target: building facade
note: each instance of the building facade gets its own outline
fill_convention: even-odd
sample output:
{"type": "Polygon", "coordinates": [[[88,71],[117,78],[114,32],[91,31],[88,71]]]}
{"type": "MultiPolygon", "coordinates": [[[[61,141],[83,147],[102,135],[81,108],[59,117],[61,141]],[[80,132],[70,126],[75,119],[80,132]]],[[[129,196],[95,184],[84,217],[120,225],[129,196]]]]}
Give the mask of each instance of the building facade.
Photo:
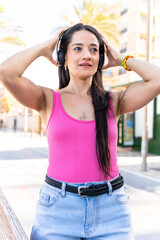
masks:
{"type": "MultiPolygon", "coordinates": [[[[147,26],[148,4],[148,0],[124,0],[122,1],[118,0],[110,9],[109,11],[119,16],[118,19],[117,24],[119,28],[120,35],[119,36],[119,46],[113,45],[118,51],[125,55],[130,54],[139,59],[146,60],[147,46],[147,26]]],[[[137,111],[125,114],[119,119],[118,126],[118,145],[125,146],[131,146],[137,149],[141,149],[142,128],[143,122],[143,108],[137,111]]],[[[152,102],[148,104],[148,127],[149,149],[150,153],[160,154],[160,105],[159,101],[160,95],[152,101],[152,102]]],[[[133,72],[127,72],[121,67],[116,67],[107,70],[104,74],[103,78],[105,87],[107,90],[110,85],[112,90],[113,91],[119,89],[126,89],[130,85],[136,82],[143,81],[137,73],[133,72]]],[[[152,53],[151,62],[160,66],[160,33],[159,29],[160,15],[160,0],[153,0],[153,15],[152,44],[152,53]]]]}

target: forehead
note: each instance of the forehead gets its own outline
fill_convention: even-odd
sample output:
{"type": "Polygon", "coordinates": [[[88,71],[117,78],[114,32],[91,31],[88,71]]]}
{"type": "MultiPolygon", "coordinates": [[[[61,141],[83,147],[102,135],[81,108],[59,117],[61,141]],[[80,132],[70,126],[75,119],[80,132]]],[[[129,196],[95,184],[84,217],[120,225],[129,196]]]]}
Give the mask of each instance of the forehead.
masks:
{"type": "Polygon", "coordinates": [[[79,30],[81,31],[76,31],[72,36],[70,44],[77,43],[83,43],[81,44],[87,43],[89,44],[94,43],[99,45],[99,43],[97,37],[92,33],[86,30],[79,30]]]}

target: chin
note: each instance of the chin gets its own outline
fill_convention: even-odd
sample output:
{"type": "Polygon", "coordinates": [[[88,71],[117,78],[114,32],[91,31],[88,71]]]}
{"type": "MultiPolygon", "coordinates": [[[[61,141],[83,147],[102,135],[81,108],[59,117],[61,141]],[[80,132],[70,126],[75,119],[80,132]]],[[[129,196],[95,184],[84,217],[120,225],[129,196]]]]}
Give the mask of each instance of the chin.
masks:
{"type": "Polygon", "coordinates": [[[80,70],[78,68],[78,71],[74,71],[70,72],[70,76],[72,76],[76,78],[83,79],[85,79],[92,78],[97,71],[97,69],[86,71],[80,70]]]}
{"type": "Polygon", "coordinates": [[[87,79],[93,77],[94,74],[90,75],[92,74],[82,74],[78,76],[78,78],[83,79],[87,79]]]}
{"type": "Polygon", "coordinates": [[[93,77],[93,75],[98,71],[94,71],[94,72],[87,73],[83,72],[80,72],[82,73],[78,75],[80,79],[81,78],[88,78],[93,77]]]}

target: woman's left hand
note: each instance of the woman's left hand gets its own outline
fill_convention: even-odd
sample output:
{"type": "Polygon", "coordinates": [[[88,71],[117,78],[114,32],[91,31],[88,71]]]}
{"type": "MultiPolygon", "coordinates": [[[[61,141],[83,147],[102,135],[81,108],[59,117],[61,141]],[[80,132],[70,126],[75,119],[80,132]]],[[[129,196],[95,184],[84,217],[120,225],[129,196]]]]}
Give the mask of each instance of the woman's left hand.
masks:
{"type": "Polygon", "coordinates": [[[101,36],[105,46],[105,52],[107,57],[108,63],[103,66],[102,69],[103,70],[110,68],[108,67],[122,66],[122,63],[123,59],[125,56],[121,54],[111,47],[111,46],[108,42],[103,36],[102,34],[101,36]]]}

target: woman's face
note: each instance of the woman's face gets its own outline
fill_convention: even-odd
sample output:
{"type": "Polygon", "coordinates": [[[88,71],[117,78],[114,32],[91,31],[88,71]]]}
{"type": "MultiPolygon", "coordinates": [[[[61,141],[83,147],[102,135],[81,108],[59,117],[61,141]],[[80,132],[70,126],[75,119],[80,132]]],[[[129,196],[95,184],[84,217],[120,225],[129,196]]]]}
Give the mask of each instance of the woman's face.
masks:
{"type": "Polygon", "coordinates": [[[94,75],[97,71],[99,60],[99,43],[97,37],[92,33],[88,31],[84,30],[82,30],[75,32],[72,36],[71,42],[68,46],[66,56],[65,55],[66,60],[65,64],[67,65],[70,73],[70,76],[78,78],[83,79],[89,78],[94,75]]]}

